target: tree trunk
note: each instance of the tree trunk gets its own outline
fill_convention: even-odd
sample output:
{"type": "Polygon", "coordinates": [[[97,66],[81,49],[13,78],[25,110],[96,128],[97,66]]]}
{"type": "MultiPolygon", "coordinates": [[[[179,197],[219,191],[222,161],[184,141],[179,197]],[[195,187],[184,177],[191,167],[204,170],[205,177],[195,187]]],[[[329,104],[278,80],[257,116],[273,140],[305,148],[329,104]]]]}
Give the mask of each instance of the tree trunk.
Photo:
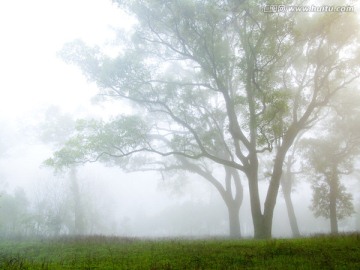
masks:
{"type": "Polygon", "coordinates": [[[224,200],[226,204],[228,210],[229,220],[229,234],[230,238],[241,238],[241,232],[239,216],[240,208],[242,203],[243,197],[243,189],[238,171],[234,169],[229,167],[225,167],[225,175],[226,173],[225,181],[225,185],[224,200]],[[232,183],[234,183],[235,189],[235,194],[233,195],[232,187],[232,183]]]}
{"type": "Polygon", "coordinates": [[[83,234],[84,232],[84,220],[83,211],[80,199],[80,194],[76,173],[76,168],[72,167],[70,172],[71,188],[73,199],[74,207],[73,212],[74,210],[74,229],[73,233],[78,235],[79,234],[83,234]]]}
{"type": "Polygon", "coordinates": [[[291,170],[292,161],[292,157],[291,154],[288,158],[286,166],[286,170],[281,178],[281,184],[284,197],[287,209],[287,211],[291,228],[293,237],[298,237],[300,236],[300,232],[298,226],[296,217],[291,197],[291,193],[293,181],[293,176],[291,170]]]}
{"type": "Polygon", "coordinates": [[[229,234],[230,238],[241,238],[241,230],[240,226],[239,213],[240,207],[239,207],[236,205],[232,206],[234,207],[228,206],[227,206],[229,217],[229,234]]]}
{"type": "Polygon", "coordinates": [[[360,231],[360,196],[358,199],[357,206],[355,210],[356,214],[355,229],[355,230],[360,231]]]}
{"type": "Polygon", "coordinates": [[[284,159],[284,154],[278,152],[274,163],[274,167],[267,194],[264,206],[264,221],[263,219],[264,225],[264,237],[267,238],[271,238],[272,234],[272,228],[273,216],[277,198],[280,185],[280,181],[282,173],[282,167],[284,159]]]}
{"type": "Polygon", "coordinates": [[[338,189],[338,183],[337,179],[335,175],[333,175],[330,180],[330,195],[329,193],[330,199],[330,205],[329,203],[330,211],[330,217],[331,233],[333,234],[337,234],[338,232],[337,212],[336,205],[338,189]]]}
{"type": "Polygon", "coordinates": [[[300,232],[298,226],[296,217],[293,205],[291,198],[291,193],[285,193],[284,191],[284,197],[287,209],[287,211],[291,228],[293,237],[300,237],[300,232]]]}
{"type": "Polygon", "coordinates": [[[253,221],[254,233],[254,238],[259,239],[270,238],[266,236],[264,224],[264,218],[262,214],[259,193],[258,184],[257,165],[256,168],[252,168],[252,170],[247,171],[248,184],[249,188],[250,200],[251,212],[253,221]]]}
{"type": "Polygon", "coordinates": [[[283,164],[286,156],[287,152],[293,143],[295,138],[299,131],[299,127],[301,127],[301,124],[295,124],[290,127],[285,135],[284,135],[281,146],[278,147],[274,162],[273,170],[264,205],[263,225],[264,233],[264,238],[271,238],[273,217],[275,207],[281,180],[283,164]]]}
{"type": "Polygon", "coordinates": [[[265,201],[264,208],[264,218],[263,223],[264,221],[265,238],[271,238],[273,217],[275,207],[281,180],[283,164],[285,159],[286,154],[288,150],[292,144],[295,138],[296,134],[296,128],[291,129],[290,127],[288,132],[284,137],[282,145],[278,147],[278,150],[274,162],[273,170],[265,201]]]}

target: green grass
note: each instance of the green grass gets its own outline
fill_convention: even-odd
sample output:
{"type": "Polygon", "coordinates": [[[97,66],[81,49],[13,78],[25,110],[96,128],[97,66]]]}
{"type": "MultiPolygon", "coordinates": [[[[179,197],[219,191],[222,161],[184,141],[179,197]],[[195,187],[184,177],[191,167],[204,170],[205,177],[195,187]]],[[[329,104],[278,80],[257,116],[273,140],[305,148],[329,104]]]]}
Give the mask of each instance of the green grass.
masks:
{"type": "Polygon", "coordinates": [[[150,240],[96,236],[82,237],[63,237],[54,239],[0,240],[0,269],[150,269],[284,269],[360,269],[360,233],[351,235],[331,236],[320,236],[308,238],[292,239],[278,239],[265,241],[245,240],[221,240],[217,239],[195,240],[174,239],[150,240]]]}

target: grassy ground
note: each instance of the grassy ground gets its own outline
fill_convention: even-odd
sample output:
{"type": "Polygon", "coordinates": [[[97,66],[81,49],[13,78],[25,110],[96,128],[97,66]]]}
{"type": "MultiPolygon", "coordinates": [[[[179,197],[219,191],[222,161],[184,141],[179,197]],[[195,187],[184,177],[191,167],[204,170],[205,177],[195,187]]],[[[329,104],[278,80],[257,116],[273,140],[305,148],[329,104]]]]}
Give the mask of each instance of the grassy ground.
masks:
{"type": "Polygon", "coordinates": [[[250,240],[220,240],[216,239],[198,240],[174,240],[169,239],[163,240],[146,240],[97,236],[85,237],[64,237],[55,239],[19,240],[0,240],[0,269],[154,269],[288,269],[360,269],[360,234],[336,236],[322,236],[307,238],[260,241],[250,240]]]}

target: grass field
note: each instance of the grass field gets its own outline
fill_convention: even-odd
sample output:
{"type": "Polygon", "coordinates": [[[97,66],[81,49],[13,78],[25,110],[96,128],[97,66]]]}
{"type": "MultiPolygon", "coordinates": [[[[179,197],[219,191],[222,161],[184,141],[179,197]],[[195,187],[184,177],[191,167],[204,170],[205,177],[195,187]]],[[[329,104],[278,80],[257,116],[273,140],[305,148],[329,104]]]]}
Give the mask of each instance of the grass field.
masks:
{"type": "Polygon", "coordinates": [[[360,234],[336,236],[320,236],[308,238],[292,239],[278,239],[265,241],[245,240],[227,240],[213,239],[195,240],[173,239],[153,240],[109,237],[99,236],[77,237],[63,237],[54,239],[0,240],[0,269],[154,269],[289,269],[360,269],[360,234]]]}

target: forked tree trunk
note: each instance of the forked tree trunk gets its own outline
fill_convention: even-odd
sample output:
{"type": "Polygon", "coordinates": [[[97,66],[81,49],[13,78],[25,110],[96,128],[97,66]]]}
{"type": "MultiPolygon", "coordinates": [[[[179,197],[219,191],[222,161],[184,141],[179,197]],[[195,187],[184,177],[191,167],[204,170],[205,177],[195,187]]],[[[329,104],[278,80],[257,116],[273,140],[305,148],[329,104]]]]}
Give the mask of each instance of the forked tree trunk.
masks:
{"type": "Polygon", "coordinates": [[[272,234],[272,230],[273,216],[279,189],[282,172],[282,168],[286,152],[283,148],[280,147],[277,153],[274,163],[273,170],[264,205],[264,222],[265,238],[271,238],[272,234]]]}

